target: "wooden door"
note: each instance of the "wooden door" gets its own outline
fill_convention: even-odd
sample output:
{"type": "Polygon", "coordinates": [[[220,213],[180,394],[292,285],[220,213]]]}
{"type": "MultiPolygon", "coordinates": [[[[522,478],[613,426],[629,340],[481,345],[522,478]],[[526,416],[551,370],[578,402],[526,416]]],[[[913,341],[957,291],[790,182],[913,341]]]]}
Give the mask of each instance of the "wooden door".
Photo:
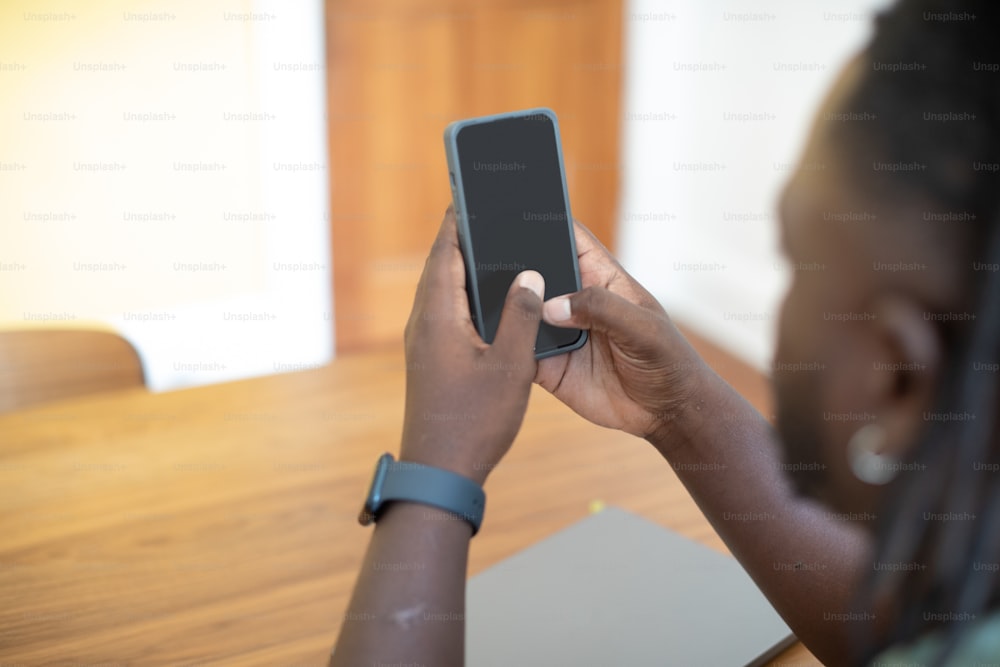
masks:
{"type": "Polygon", "coordinates": [[[619,171],[622,6],[619,0],[327,0],[327,40],[332,240],[337,349],[339,353],[399,343],[423,262],[450,197],[442,137],[444,128],[451,120],[546,105],[559,115],[572,211],[610,247],[612,240],[619,171]]]}

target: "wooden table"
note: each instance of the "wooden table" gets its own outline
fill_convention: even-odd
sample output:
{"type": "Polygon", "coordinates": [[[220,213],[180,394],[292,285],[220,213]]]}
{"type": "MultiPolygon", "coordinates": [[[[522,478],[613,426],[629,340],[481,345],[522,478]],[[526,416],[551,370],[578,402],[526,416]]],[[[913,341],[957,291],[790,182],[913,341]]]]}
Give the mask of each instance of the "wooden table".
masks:
{"type": "MultiPolygon", "coordinates": [[[[0,664],[323,665],[336,635],[369,533],[355,520],[378,453],[397,450],[403,406],[404,362],[400,353],[388,352],[343,358],[322,369],[160,394],[131,390],[53,404],[0,418],[0,664]]],[[[489,506],[483,532],[472,541],[470,569],[473,574],[585,516],[593,499],[625,508],[720,550],[726,550],[663,460],[644,441],[588,424],[536,386],[522,433],[509,456],[488,481],[489,506]]],[[[800,644],[772,663],[785,666],[819,664],[800,644]]]]}

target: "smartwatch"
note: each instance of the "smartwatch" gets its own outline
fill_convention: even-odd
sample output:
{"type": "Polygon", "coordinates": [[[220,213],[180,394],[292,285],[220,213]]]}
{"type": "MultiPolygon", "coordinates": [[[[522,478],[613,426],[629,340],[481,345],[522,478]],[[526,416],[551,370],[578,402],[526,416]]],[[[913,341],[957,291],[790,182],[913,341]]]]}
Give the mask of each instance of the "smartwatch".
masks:
{"type": "Polygon", "coordinates": [[[395,461],[391,454],[387,453],[379,457],[371,485],[359,517],[359,523],[366,526],[378,520],[379,514],[388,503],[399,501],[417,503],[436,507],[466,520],[471,524],[473,536],[477,533],[483,520],[486,498],[483,489],[475,482],[457,473],[434,467],[406,461],[395,461]]]}

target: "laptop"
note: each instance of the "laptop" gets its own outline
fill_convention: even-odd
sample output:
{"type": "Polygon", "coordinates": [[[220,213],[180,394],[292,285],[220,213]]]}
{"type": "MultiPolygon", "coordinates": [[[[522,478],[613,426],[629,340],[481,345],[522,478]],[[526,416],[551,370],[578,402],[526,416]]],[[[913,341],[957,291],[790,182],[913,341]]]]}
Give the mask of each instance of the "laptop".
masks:
{"type": "Polygon", "coordinates": [[[623,510],[610,507],[588,517],[471,578],[467,590],[466,627],[466,663],[467,667],[551,666],[727,666],[762,665],[796,641],[793,634],[736,560],[623,510]]]}

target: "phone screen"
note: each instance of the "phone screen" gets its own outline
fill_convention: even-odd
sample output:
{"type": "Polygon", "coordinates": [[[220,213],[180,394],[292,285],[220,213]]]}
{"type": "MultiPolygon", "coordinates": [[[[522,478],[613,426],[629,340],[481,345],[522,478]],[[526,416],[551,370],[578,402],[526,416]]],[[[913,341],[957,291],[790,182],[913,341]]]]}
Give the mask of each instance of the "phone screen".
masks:
{"type": "MultiPolygon", "coordinates": [[[[463,197],[459,225],[465,227],[467,251],[466,263],[474,293],[469,296],[478,299],[481,319],[477,324],[485,342],[493,343],[506,295],[515,276],[523,270],[532,269],[541,273],[545,280],[545,299],[577,291],[581,287],[556,122],[546,112],[506,115],[478,122],[466,121],[453,135],[454,149],[463,197]]],[[[562,329],[542,323],[536,343],[536,355],[541,357],[579,347],[585,340],[584,333],[576,329],[562,329]]],[[[472,304],[475,318],[477,304],[472,304]]]]}

